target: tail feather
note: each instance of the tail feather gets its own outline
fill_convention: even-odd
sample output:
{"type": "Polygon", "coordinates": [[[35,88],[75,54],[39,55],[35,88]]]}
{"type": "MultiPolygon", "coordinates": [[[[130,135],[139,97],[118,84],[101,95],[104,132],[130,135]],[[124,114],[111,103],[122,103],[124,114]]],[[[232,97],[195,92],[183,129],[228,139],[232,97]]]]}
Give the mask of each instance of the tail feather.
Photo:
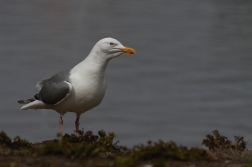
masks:
{"type": "Polygon", "coordinates": [[[50,107],[41,101],[39,100],[35,100],[31,102],[22,106],[20,109],[22,110],[33,109],[49,109],[50,107]]]}

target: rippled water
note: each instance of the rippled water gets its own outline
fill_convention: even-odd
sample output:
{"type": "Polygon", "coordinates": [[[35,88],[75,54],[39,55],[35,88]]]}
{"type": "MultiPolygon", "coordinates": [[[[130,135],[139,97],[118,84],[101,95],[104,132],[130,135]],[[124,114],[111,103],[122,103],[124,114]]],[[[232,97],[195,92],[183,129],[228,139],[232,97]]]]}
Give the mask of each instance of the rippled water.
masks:
{"type": "MultiPolygon", "coordinates": [[[[82,115],[80,126],[87,130],[96,131],[102,129],[116,132],[120,144],[130,146],[145,142],[149,139],[156,140],[173,140],[180,144],[188,146],[201,146],[202,139],[213,130],[218,129],[221,134],[231,138],[235,135],[244,135],[251,149],[252,127],[251,121],[252,113],[252,51],[252,3],[248,1],[164,1],[108,1],[85,1],[81,0],[71,1],[48,0],[34,1],[21,1],[15,0],[1,2],[0,11],[0,56],[1,92],[0,130],[4,130],[12,137],[18,135],[33,142],[54,138],[59,129],[58,120],[59,114],[51,110],[23,111],[19,110],[20,106],[16,101],[20,99],[32,97],[37,91],[35,87],[36,82],[43,78],[47,78],[57,72],[71,68],[86,57],[95,43],[100,39],[108,36],[116,38],[124,45],[133,47],[137,50],[137,55],[129,55],[125,54],[111,61],[108,66],[106,76],[108,87],[105,97],[100,106],[82,115]]],[[[73,133],[75,116],[72,112],[64,115],[64,128],[67,133],[73,133]]]]}

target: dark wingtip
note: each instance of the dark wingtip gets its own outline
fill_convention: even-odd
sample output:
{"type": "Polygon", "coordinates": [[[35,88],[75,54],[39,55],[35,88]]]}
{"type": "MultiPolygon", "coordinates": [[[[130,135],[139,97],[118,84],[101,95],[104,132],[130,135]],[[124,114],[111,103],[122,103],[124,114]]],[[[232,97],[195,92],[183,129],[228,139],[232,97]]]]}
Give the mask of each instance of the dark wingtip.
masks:
{"type": "Polygon", "coordinates": [[[24,100],[18,100],[17,102],[20,104],[24,104],[24,100]]]}
{"type": "Polygon", "coordinates": [[[21,100],[16,101],[20,104],[27,104],[36,100],[32,98],[31,99],[21,100]]]}

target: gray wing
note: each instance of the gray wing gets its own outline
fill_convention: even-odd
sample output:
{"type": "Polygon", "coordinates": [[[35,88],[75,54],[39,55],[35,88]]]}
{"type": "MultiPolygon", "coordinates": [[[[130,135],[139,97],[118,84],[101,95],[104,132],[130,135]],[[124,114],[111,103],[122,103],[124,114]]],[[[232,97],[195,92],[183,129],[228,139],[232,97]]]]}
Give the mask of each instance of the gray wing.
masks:
{"type": "Polygon", "coordinates": [[[70,95],[72,89],[72,85],[69,82],[65,81],[57,83],[53,82],[51,82],[47,81],[43,86],[40,91],[38,95],[38,99],[42,101],[46,104],[55,105],[61,102],[67,97],[70,95]]]}
{"type": "Polygon", "coordinates": [[[63,101],[64,99],[70,95],[72,88],[72,86],[69,81],[69,77],[70,73],[68,72],[61,72],[59,73],[58,73],[49,79],[43,80],[37,83],[37,87],[41,88],[39,92],[39,94],[35,95],[35,98],[42,101],[46,104],[55,105],[63,101]]]}
{"type": "Polygon", "coordinates": [[[36,87],[40,90],[47,81],[59,83],[57,82],[68,81],[69,81],[70,72],[68,71],[62,71],[64,72],[60,72],[54,75],[50,78],[48,79],[44,79],[40,81],[36,84],[36,87]]]}

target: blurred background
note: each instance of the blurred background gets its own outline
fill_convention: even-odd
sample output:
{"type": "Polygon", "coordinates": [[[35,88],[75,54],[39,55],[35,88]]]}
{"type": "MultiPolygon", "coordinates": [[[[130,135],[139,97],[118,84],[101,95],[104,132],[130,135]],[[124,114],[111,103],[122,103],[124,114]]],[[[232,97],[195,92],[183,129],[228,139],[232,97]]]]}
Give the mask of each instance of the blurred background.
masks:
{"type": "MultiPolygon", "coordinates": [[[[18,110],[21,106],[16,100],[33,97],[37,90],[34,84],[41,79],[48,78],[58,72],[72,68],[86,57],[96,42],[105,37],[112,37],[118,39],[123,45],[133,47],[138,54],[133,55],[125,54],[110,61],[106,73],[106,78],[108,85],[104,100],[99,106],[81,115],[80,126],[86,130],[91,130],[95,133],[101,129],[115,132],[117,140],[123,145],[130,147],[141,143],[145,143],[150,139],[156,141],[160,139],[167,141],[172,140],[179,144],[191,147],[196,146],[201,147],[202,139],[216,128],[222,134],[233,140],[234,135],[244,136],[249,148],[252,149],[252,56],[252,2],[248,1],[227,0],[221,2],[216,0],[204,1],[199,0],[187,1],[165,0],[153,1],[137,0],[119,1],[105,0],[101,1],[81,0],[70,1],[64,0],[44,0],[36,1],[2,0],[0,7],[0,72],[1,76],[0,91],[0,130],[5,130],[10,137],[18,135],[32,142],[39,142],[44,140],[56,138],[59,128],[58,122],[59,114],[52,110],[18,110]]],[[[65,133],[74,133],[75,113],[68,113],[63,116],[65,133]]]]}

